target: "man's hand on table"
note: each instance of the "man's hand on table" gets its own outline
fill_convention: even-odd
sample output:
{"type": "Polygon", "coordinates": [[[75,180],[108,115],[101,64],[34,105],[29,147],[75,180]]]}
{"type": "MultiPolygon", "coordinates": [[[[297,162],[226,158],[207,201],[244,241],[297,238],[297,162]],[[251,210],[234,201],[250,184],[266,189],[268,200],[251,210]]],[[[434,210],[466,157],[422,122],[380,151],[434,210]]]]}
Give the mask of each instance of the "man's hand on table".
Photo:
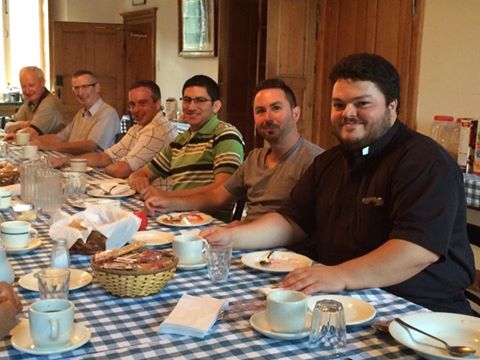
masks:
{"type": "Polygon", "coordinates": [[[322,264],[318,264],[310,267],[296,269],[288,274],[280,283],[280,287],[287,289],[301,291],[307,294],[320,291],[325,292],[337,292],[345,289],[344,275],[338,267],[334,266],[327,266],[322,264]]]}
{"type": "Polygon", "coordinates": [[[50,160],[52,167],[57,168],[59,168],[66,164],[70,159],[69,157],[60,157],[56,158],[54,157],[50,159],[50,160]]]}
{"type": "Polygon", "coordinates": [[[231,228],[215,226],[211,227],[205,229],[201,231],[199,235],[205,239],[210,243],[215,244],[224,245],[232,243],[232,232],[231,228]]]}
{"type": "Polygon", "coordinates": [[[131,188],[132,188],[137,191],[141,196],[142,194],[146,188],[150,186],[150,182],[148,178],[146,176],[138,175],[134,173],[128,177],[128,182],[131,188]]]}
{"type": "Polygon", "coordinates": [[[144,202],[144,212],[149,216],[153,216],[156,210],[157,211],[162,212],[164,213],[169,212],[174,210],[171,208],[171,201],[167,196],[161,195],[152,195],[147,198],[144,202]]]}

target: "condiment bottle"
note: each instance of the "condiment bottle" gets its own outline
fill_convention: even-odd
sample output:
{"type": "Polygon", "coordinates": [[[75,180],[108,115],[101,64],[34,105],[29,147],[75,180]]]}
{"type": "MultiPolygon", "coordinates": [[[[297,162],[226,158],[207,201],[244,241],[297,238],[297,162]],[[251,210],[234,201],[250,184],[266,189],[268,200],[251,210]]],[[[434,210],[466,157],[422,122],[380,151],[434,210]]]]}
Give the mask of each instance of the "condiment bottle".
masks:
{"type": "Polygon", "coordinates": [[[68,269],[70,264],[69,252],[66,239],[53,240],[53,247],[51,255],[51,268],[61,268],[68,269]]]}
{"type": "Polygon", "coordinates": [[[10,264],[6,255],[6,249],[4,244],[0,242],[0,281],[5,281],[10,284],[13,282],[14,278],[14,272],[12,267],[10,264]]]}

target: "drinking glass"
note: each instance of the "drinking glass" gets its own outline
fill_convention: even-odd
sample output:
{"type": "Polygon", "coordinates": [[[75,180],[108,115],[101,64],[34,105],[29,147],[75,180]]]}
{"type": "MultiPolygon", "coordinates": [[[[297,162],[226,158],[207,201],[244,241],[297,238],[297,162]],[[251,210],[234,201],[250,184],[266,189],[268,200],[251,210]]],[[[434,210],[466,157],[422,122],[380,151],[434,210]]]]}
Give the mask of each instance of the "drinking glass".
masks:
{"type": "Polygon", "coordinates": [[[332,350],[332,357],[340,355],[344,350],[346,346],[346,324],[343,306],[339,301],[325,299],[317,302],[314,307],[312,323],[309,338],[309,348],[318,348],[322,350],[332,350]]]}
{"type": "Polygon", "coordinates": [[[40,299],[49,299],[53,298],[58,299],[68,299],[70,280],[70,272],[68,269],[54,268],[47,268],[41,270],[34,275],[38,280],[38,287],[40,295],[40,299]]]}
{"type": "Polygon", "coordinates": [[[229,273],[230,262],[232,254],[232,245],[208,244],[206,254],[207,252],[207,263],[209,278],[213,281],[223,281],[227,280],[229,273]]]}
{"type": "Polygon", "coordinates": [[[87,184],[87,178],[85,173],[77,172],[70,172],[64,174],[65,190],[65,194],[68,200],[72,203],[83,202],[85,195],[86,188],[87,184]]]}

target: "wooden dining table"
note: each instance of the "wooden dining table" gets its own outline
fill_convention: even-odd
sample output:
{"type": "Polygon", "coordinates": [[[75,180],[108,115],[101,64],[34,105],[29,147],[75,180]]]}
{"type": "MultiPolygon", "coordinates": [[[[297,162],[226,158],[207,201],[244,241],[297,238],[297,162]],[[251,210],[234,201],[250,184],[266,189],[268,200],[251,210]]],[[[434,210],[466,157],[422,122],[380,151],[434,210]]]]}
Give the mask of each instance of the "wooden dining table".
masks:
{"type": "MultiPolygon", "coordinates": [[[[258,290],[278,283],[285,274],[265,272],[245,266],[240,259],[246,251],[233,251],[229,280],[222,282],[211,282],[206,268],[191,270],[177,270],[174,276],[159,293],[150,296],[135,298],[119,298],[105,291],[95,279],[89,285],[70,291],[69,298],[75,305],[75,322],[91,330],[91,338],[86,344],[74,350],[47,356],[52,359],[76,358],[83,359],[105,358],[138,359],[155,357],[178,359],[292,359],[329,358],[329,353],[321,349],[311,349],[308,345],[308,337],[296,340],[284,340],[265,337],[253,329],[248,321],[254,312],[247,306],[241,311],[231,311],[227,309],[204,338],[192,338],[184,335],[158,334],[158,327],[175,306],[182,295],[209,296],[227,300],[231,303],[260,303],[266,298],[258,290]]],[[[389,319],[399,316],[428,310],[381,289],[376,288],[338,293],[359,298],[374,306],[376,310],[375,318],[365,323],[347,327],[347,346],[340,359],[415,359],[419,358],[413,351],[396,342],[390,335],[377,332],[370,325],[380,318],[389,319]]],[[[49,266],[52,241],[48,234],[49,226],[47,216],[40,215],[32,225],[38,232],[43,244],[39,248],[24,254],[8,255],[8,259],[15,271],[16,280],[13,285],[21,300],[24,310],[20,317],[27,318],[29,306],[40,298],[38,292],[27,290],[18,285],[18,278],[35,271],[49,266]]],[[[12,347],[10,338],[0,340],[0,359],[35,359],[39,356],[19,351],[12,347]]],[[[90,257],[86,255],[71,254],[71,268],[91,272],[90,257]]],[[[135,195],[121,199],[121,208],[130,211],[142,210],[143,205],[141,199],[135,195]]],[[[156,222],[155,217],[150,217],[147,228],[179,234],[180,228],[164,226],[156,222]]],[[[100,170],[95,169],[88,173],[88,180],[110,179],[100,170]]],[[[66,202],[61,209],[70,214],[80,211],[66,202]]],[[[21,149],[12,148],[10,152],[11,160],[18,160],[21,149]]],[[[4,219],[11,220],[11,213],[3,212],[4,219]]],[[[171,245],[164,245],[162,249],[171,252],[171,245]]],[[[219,221],[214,220],[213,225],[222,225],[219,221]]]]}

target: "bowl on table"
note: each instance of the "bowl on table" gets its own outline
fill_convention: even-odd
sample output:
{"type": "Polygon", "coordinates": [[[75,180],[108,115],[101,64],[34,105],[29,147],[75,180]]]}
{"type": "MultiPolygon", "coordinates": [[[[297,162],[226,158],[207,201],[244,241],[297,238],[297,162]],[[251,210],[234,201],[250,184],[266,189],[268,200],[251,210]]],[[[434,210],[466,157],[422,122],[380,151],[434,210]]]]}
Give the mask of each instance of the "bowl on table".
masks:
{"type": "Polygon", "coordinates": [[[95,260],[95,256],[92,256],[91,265],[94,275],[101,286],[107,291],[114,295],[121,297],[141,297],[151,295],[159,292],[173,277],[177,267],[178,262],[178,258],[170,253],[152,250],[145,250],[145,252],[154,252],[161,253],[165,266],[151,270],[126,269],[110,268],[106,268],[100,263],[95,260]]]}

